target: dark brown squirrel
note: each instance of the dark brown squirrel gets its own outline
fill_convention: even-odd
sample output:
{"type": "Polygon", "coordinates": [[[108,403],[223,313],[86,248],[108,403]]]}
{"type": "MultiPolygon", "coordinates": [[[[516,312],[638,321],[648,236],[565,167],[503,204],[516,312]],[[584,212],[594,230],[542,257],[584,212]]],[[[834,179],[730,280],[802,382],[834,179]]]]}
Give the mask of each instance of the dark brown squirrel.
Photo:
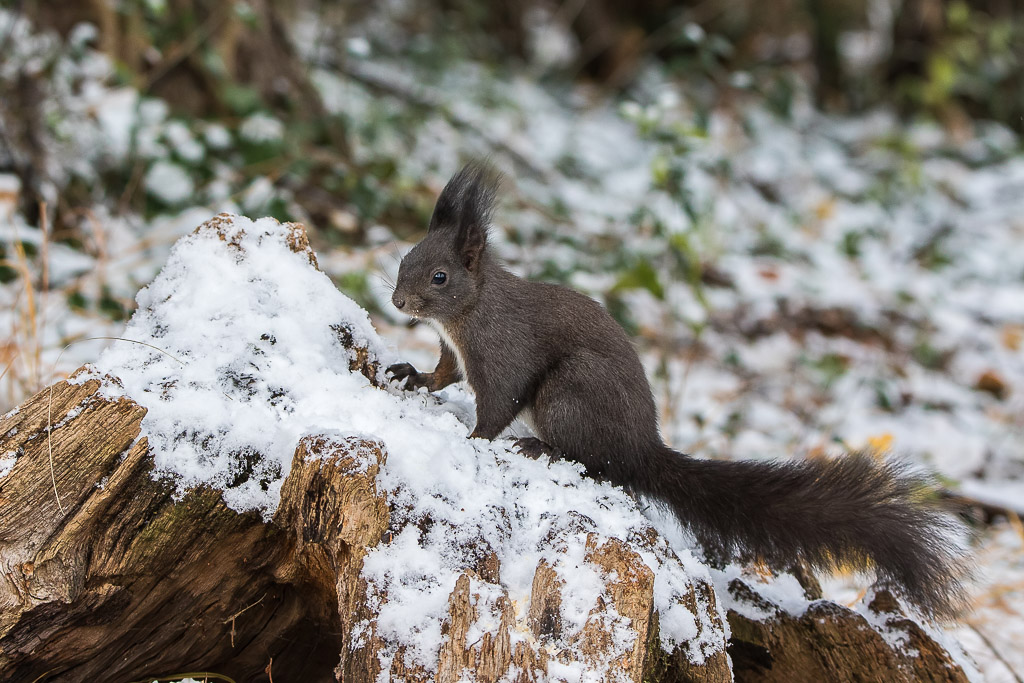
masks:
{"type": "Polygon", "coordinates": [[[881,585],[893,588],[931,618],[950,618],[965,604],[961,580],[967,565],[954,538],[955,524],[922,500],[923,482],[897,464],[880,462],[866,453],[796,462],[716,461],[693,458],[668,448],[661,439],[653,395],[638,356],[625,332],[597,302],[566,287],[523,280],[507,271],[486,246],[500,176],[484,163],[471,163],[455,174],[440,194],[425,238],[402,259],[392,302],[398,309],[431,323],[441,335],[441,357],[433,373],[420,373],[407,363],[392,365],[387,371],[409,389],[437,390],[465,378],[475,394],[477,422],[470,438],[496,439],[518,416],[531,426],[538,439],[519,440],[527,455],[549,452],[582,463],[589,475],[607,480],[669,508],[701,544],[709,560],[719,565],[730,559],[758,560],[783,571],[801,560],[820,570],[875,567],[881,585]]]}

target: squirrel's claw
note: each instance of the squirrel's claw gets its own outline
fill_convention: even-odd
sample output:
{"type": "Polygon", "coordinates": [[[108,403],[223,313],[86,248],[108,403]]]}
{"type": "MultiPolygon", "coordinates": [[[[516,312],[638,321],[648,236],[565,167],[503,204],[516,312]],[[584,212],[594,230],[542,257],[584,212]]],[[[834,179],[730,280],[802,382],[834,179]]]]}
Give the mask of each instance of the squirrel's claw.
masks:
{"type": "Polygon", "coordinates": [[[413,377],[418,374],[417,370],[409,363],[397,363],[388,367],[385,372],[393,381],[400,382],[409,378],[413,377]]]}
{"type": "Polygon", "coordinates": [[[417,373],[416,369],[409,363],[397,363],[388,367],[385,372],[395,380],[401,380],[417,373]]]}
{"type": "Polygon", "coordinates": [[[414,391],[422,386],[426,386],[421,380],[421,374],[409,363],[397,363],[388,367],[385,372],[394,381],[400,383],[404,380],[405,382],[404,388],[410,390],[414,391]]]}
{"type": "Polygon", "coordinates": [[[558,455],[551,446],[537,438],[533,437],[523,437],[515,439],[513,449],[528,458],[536,460],[543,456],[547,456],[553,459],[557,459],[558,455]]]}

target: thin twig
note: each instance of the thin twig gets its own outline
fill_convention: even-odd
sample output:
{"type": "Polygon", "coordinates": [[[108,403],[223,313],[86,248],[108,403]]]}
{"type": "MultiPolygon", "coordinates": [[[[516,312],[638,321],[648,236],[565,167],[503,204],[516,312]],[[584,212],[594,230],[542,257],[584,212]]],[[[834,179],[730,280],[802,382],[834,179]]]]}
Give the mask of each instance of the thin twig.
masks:
{"type": "Polygon", "coordinates": [[[49,393],[47,409],[47,440],[49,464],[49,468],[53,490],[60,514],[64,515],[65,511],[60,500],[55,478],[52,447],[52,424],[51,413],[52,405],[53,383],[49,388],[49,393]]]}
{"type": "MultiPolygon", "coordinates": [[[[40,252],[42,273],[40,287],[40,300],[38,316],[38,330],[46,330],[46,301],[49,297],[49,244],[48,231],[49,227],[47,209],[47,204],[44,200],[40,200],[38,206],[40,217],[41,248],[40,252]]],[[[38,368],[42,366],[42,344],[37,341],[35,362],[38,368]]]]}
{"type": "Polygon", "coordinates": [[[54,668],[42,674],[32,681],[32,683],[39,683],[49,677],[53,672],[57,671],[57,668],[54,668]]]}
{"type": "Polygon", "coordinates": [[[267,593],[265,593],[260,599],[244,608],[227,619],[222,622],[224,625],[230,622],[231,626],[230,635],[231,647],[234,647],[234,638],[236,634],[235,623],[236,618],[251,608],[261,603],[267,593]]]}
{"type": "Polygon", "coordinates": [[[9,361],[2,372],[0,372],[0,380],[4,379],[3,378],[11,368],[16,360],[20,354],[20,350],[16,350],[14,354],[9,361]]]}
{"type": "Polygon", "coordinates": [[[235,680],[226,675],[212,672],[200,671],[195,672],[185,672],[156,676],[147,676],[146,678],[130,683],[152,683],[155,681],[178,681],[186,678],[207,680],[214,679],[224,681],[227,683],[236,683],[235,680]]]}
{"type": "MultiPolygon", "coordinates": [[[[50,476],[56,501],[61,514],[66,514],[61,502],[56,484],[52,445],[52,408],[53,384],[50,383],[47,410],[47,425],[46,429],[50,476]]],[[[151,348],[164,354],[183,365],[184,362],[166,351],[148,343],[135,340],[117,337],[100,336],[85,338],[73,341],[64,346],[55,361],[51,370],[51,376],[56,375],[56,368],[64,352],[73,345],[82,342],[96,340],[113,340],[131,342],[151,348]]]]}
{"type": "Polygon", "coordinates": [[[248,610],[258,605],[262,602],[266,595],[264,592],[264,595],[255,602],[249,605],[237,612],[227,619],[222,622],[224,624],[235,620],[239,616],[248,610]]]}
{"type": "Polygon", "coordinates": [[[38,362],[40,355],[40,345],[38,335],[37,307],[35,301],[35,291],[32,281],[32,277],[28,265],[28,258],[15,226],[15,232],[13,244],[17,257],[17,265],[21,271],[21,275],[24,282],[24,288],[27,298],[27,333],[31,339],[34,350],[32,357],[36,362],[32,364],[32,391],[36,391],[40,383],[40,376],[38,362]]]}
{"type": "Polygon", "coordinates": [[[1022,522],[1020,513],[1009,509],[1007,512],[1008,521],[1010,525],[1018,535],[1024,544],[1024,522],[1022,522]]]}

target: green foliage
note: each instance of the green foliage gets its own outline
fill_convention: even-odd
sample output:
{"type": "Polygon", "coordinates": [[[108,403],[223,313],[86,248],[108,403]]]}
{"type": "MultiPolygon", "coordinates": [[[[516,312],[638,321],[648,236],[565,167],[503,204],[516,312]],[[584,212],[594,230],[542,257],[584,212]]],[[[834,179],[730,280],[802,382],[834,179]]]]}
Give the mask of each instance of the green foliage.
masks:
{"type": "Polygon", "coordinates": [[[888,384],[880,380],[876,380],[873,387],[875,399],[875,403],[879,408],[888,413],[895,413],[897,408],[897,403],[892,396],[892,392],[888,384]]]}
{"type": "Polygon", "coordinates": [[[611,292],[605,296],[605,304],[609,313],[624,329],[631,336],[635,336],[639,333],[639,328],[634,319],[627,304],[617,292],[611,292]]]}
{"type": "Polygon", "coordinates": [[[223,101],[235,116],[246,116],[257,112],[261,107],[261,96],[255,88],[242,84],[226,82],[221,86],[220,94],[223,101]]]}
{"type": "Polygon", "coordinates": [[[6,249],[4,245],[0,243],[0,284],[6,284],[15,280],[19,277],[19,273],[7,259],[6,249]]]}
{"type": "Polygon", "coordinates": [[[842,377],[848,370],[850,366],[850,360],[848,357],[834,353],[829,353],[810,361],[811,366],[817,370],[821,376],[826,389],[831,387],[835,381],[842,377]]]}
{"type": "Polygon", "coordinates": [[[914,361],[926,368],[933,370],[941,370],[945,369],[950,359],[950,354],[942,351],[933,346],[930,340],[926,338],[922,338],[911,348],[911,355],[914,361]]]}
{"type": "Polygon", "coordinates": [[[768,71],[764,79],[759,81],[764,84],[759,87],[759,92],[764,98],[766,104],[771,111],[781,118],[788,120],[792,118],[793,108],[797,95],[801,89],[794,74],[782,71],[768,71]]]}
{"type": "Polygon", "coordinates": [[[86,310],[88,306],[88,300],[81,291],[77,289],[70,290],[66,297],[67,304],[72,310],[82,311],[86,310]]]}
{"type": "Polygon", "coordinates": [[[945,5],[945,28],[928,55],[923,74],[907,76],[898,83],[898,91],[907,106],[939,114],[954,108],[961,108],[971,115],[979,115],[1003,122],[1019,130],[1024,129],[1024,14],[1018,11],[1007,16],[994,16],[981,8],[973,7],[963,0],[955,0],[945,5]]]}
{"type": "Polygon", "coordinates": [[[124,303],[112,295],[109,287],[104,286],[100,297],[97,303],[99,311],[111,319],[118,321],[125,321],[130,317],[131,311],[124,304],[124,303]]]}
{"type": "Polygon", "coordinates": [[[614,286],[610,291],[614,293],[636,289],[642,289],[646,290],[659,300],[663,300],[665,296],[665,291],[653,266],[648,261],[637,260],[633,265],[620,273],[614,286]]]}
{"type": "Polygon", "coordinates": [[[342,274],[336,281],[338,288],[362,307],[374,313],[380,313],[380,307],[370,291],[370,276],[366,271],[351,270],[342,274]]]}
{"type": "Polygon", "coordinates": [[[850,230],[844,233],[840,247],[843,254],[852,259],[860,258],[861,253],[861,245],[864,237],[864,233],[850,230]]]}

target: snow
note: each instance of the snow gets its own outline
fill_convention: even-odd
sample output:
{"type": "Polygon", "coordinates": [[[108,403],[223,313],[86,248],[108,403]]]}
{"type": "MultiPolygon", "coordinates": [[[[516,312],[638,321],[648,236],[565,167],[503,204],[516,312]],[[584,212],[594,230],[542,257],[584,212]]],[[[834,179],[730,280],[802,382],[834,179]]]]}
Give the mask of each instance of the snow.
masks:
{"type": "Polygon", "coordinates": [[[165,203],[170,205],[182,203],[194,193],[194,185],[188,173],[179,165],[175,163],[161,160],[155,163],[146,174],[144,181],[147,191],[165,203]]]}
{"type": "Polygon", "coordinates": [[[989,482],[974,480],[964,481],[961,491],[968,496],[988,504],[1001,507],[1019,514],[1024,510],[1024,482],[1015,481],[989,482]]]}
{"type": "Polygon", "coordinates": [[[175,120],[167,123],[164,132],[171,146],[172,151],[184,160],[193,163],[199,162],[205,154],[205,148],[193,136],[190,130],[183,122],[175,120]]]}
{"type": "Polygon", "coordinates": [[[17,194],[21,187],[21,181],[16,175],[5,173],[0,175],[0,192],[7,194],[17,194]]]}
{"type": "Polygon", "coordinates": [[[248,210],[257,210],[262,207],[273,198],[274,194],[273,184],[267,177],[261,177],[254,180],[249,187],[245,189],[241,201],[242,206],[248,210]]]}
{"type": "Polygon", "coordinates": [[[350,38],[346,43],[347,51],[354,56],[363,58],[368,57],[371,53],[371,46],[368,40],[362,37],[356,37],[354,38],[350,38]]]}
{"type": "MultiPolygon", "coordinates": [[[[139,343],[117,343],[96,361],[97,373],[108,372],[122,379],[125,393],[149,408],[143,427],[155,449],[157,470],[177,475],[183,487],[205,482],[225,488],[225,498],[234,508],[273,511],[283,475],[287,473],[297,439],[316,425],[324,410],[307,411],[331,391],[330,378],[338,379],[337,391],[353,391],[359,379],[347,372],[347,355],[338,342],[338,330],[354,325],[360,340],[372,332],[365,313],[337,291],[323,273],[311,268],[305,256],[291,252],[283,241],[287,230],[271,219],[254,222],[239,218],[231,228],[238,252],[207,232],[186,237],[174,248],[163,271],[138,297],[139,309],[121,336],[139,343]],[[254,452],[265,455],[241,484],[230,486],[254,452]],[[298,306],[306,297],[318,306],[298,306]]],[[[368,431],[347,422],[336,426],[360,433],[368,431]]]]}
{"type": "Polygon", "coordinates": [[[0,456],[0,478],[6,477],[13,469],[17,461],[17,453],[9,451],[0,456]]]}
{"type": "Polygon", "coordinates": [[[1015,616],[1015,608],[1024,598],[1024,586],[1020,578],[1024,569],[1024,531],[1018,522],[998,525],[993,533],[988,536],[978,550],[979,563],[984,567],[976,580],[979,587],[985,587],[974,611],[956,631],[946,635],[958,640],[973,653],[982,674],[971,680],[982,680],[994,683],[1016,683],[1024,665],[1024,650],[1019,646],[1024,640],[1024,623],[1015,616]]]}
{"type": "Polygon", "coordinates": [[[277,119],[264,113],[257,113],[249,116],[242,123],[240,127],[240,134],[245,139],[256,144],[276,141],[282,137],[284,132],[284,125],[277,119]]]}
{"type": "Polygon", "coordinates": [[[203,135],[205,140],[209,146],[215,149],[223,149],[229,146],[231,142],[231,137],[229,131],[223,126],[219,124],[208,124],[204,129],[203,135]]]}

